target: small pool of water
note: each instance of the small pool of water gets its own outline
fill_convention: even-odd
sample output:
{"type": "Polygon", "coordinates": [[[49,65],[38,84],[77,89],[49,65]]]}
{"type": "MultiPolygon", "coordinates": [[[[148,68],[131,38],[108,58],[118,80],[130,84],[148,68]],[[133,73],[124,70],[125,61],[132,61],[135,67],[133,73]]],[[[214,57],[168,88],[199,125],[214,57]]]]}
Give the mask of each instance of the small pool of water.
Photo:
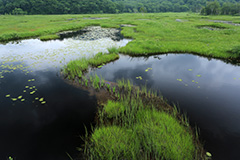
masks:
{"type": "Polygon", "coordinates": [[[99,52],[104,52],[102,53],[108,52],[106,48],[115,47],[119,48],[126,45],[131,39],[123,39],[119,41],[114,41],[110,38],[106,38],[95,40],[90,41],[80,40],[69,38],[66,39],[62,40],[41,41],[37,39],[24,40],[17,42],[12,42],[5,44],[0,44],[0,65],[10,62],[19,62],[23,63],[31,68],[31,70],[59,70],[70,61],[76,59],[83,57],[89,57],[99,52]]]}
{"type": "Polygon", "coordinates": [[[240,67],[225,63],[219,60],[209,59],[189,54],[170,54],[166,55],[152,56],[148,58],[133,58],[121,55],[120,59],[101,68],[95,70],[97,74],[102,75],[106,80],[113,81],[123,78],[130,79],[136,85],[146,85],[150,88],[159,90],[164,97],[168,99],[169,103],[175,103],[182,111],[186,112],[190,119],[192,126],[197,125],[201,131],[201,135],[205,142],[205,148],[213,155],[213,159],[221,160],[232,159],[240,159],[239,151],[240,149],[240,97],[240,67]]]}
{"type": "Polygon", "coordinates": [[[24,40],[17,42],[13,42],[5,44],[0,44],[0,137],[0,159],[6,159],[10,156],[18,160],[69,160],[67,153],[74,157],[79,153],[76,148],[82,143],[80,137],[85,134],[85,127],[89,128],[94,121],[94,117],[96,112],[97,101],[95,96],[91,96],[88,92],[72,86],[66,83],[59,75],[61,68],[71,60],[86,56],[91,56],[99,52],[107,52],[107,47],[120,47],[126,45],[130,40],[124,39],[120,41],[114,41],[108,38],[91,41],[86,41],[74,40],[69,38],[61,41],[57,40],[43,42],[37,39],[24,40]]]}

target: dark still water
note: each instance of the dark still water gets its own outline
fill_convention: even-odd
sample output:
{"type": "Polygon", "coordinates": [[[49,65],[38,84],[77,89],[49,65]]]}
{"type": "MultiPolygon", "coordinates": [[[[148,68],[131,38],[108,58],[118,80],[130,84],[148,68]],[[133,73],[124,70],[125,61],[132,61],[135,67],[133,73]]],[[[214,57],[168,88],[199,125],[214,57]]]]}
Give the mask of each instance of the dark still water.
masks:
{"type": "Polygon", "coordinates": [[[134,84],[143,85],[147,84],[148,87],[159,90],[163,96],[169,100],[170,104],[173,102],[179,106],[183,112],[187,112],[192,126],[197,125],[201,131],[201,136],[205,143],[205,149],[213,154],[213,159],[220,160],[235,160],[240,159],[240,95],[240,67],[225,63],[219,60],[210,60],[198,56],[187,54],[167,54],[169,55],[152,56],[148,58],[131,58],[128,56],[123,56],[117,61],[107,65],[100,69],[95,70],[107,80],[112,81],[123,78],[127,78],[132,80],[134,84]],[[142,80],[138,77],[141,76],[142,80]]]}
{"type": "Polygon", "coordinates": [[[66,152],[73,156],[77,154],[76,147],[79,147],[82,142],[79,136],[85,134],[84,124],[88,127],[90,127],[90,122],[93,122],[96,109],[96,99],[86,92],[73,87],[67,84],[53,72],[43,72],[37,71],[26,75],[17,70],[12,73],[6,73],[4,79],[1,79],[0,84],[0,105],[0,159],[7,159],[8,156],[11,156],[18,160],[28,160],[32,159],[37,160],[64,160],[68,159],[66,152]],[[33,91],[37,91],[35,93],[31,94],[33,91]],[[35,81],[27,81],[33,79],[35,81]],[[29,85],[29,89],[25,87],[29,85]],[[10,95],[10,97],[6,97],[6,95],[10,95]]]}
{"type": "Polygon", "coordinates": [[[66,83],[59,75],[60,69],[71,60],[86,56],[90,56],[100,52],[107,52],[107,48],[115,46],[118,47],[126,45],[129,40],[123,40],[116,42],[108,38],[91,41],[83,41],[70,39],[42,42],[36,39],[25,40],[18,42],[8,43],[4,45],[0,43],[0,160],[7,160],[10,155],[15,160],[69,160],[67,153],[74,157],[80,153],[75,149],[83,143],[79,137],[85,135],[85,126],[89,129],[94,120],[96,111],[97,101],[95,96],[90,96],[89,93],[66,83]]]}

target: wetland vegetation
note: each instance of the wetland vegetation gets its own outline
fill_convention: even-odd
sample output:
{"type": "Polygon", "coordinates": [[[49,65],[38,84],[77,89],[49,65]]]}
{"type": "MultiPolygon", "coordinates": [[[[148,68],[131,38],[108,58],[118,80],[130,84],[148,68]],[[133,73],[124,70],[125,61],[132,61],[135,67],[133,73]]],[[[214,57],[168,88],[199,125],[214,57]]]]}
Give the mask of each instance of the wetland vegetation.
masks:
{"type": "MultiPolygon", "coordinates": [[[[35,15],[31,16],[27,15],[21,16],[1,15],[0,19],[2,23],[0,27],[0,41],[4,43],[13,40],[18,40],[27,38],[36,37],[41,40],[60,39],[59,33],[65,31],[77,31],[89,26],[100,26],[104,28],[119,28],[124,37],[133,39],[126,46],[118,48],[114,47],[108,49],[108,53],[104,53],[100,52],[92,57],[85,57],[71,61],[63,67],[62,72],[65,76],[77,83],[80,86],[88,89],[92,88],[98,92],[102,91],[105,94],[110,96],[103,102],[98,104],[98,111],[96,121],[96,126],[84,137],[85,143],[83,147],[79,149],[87,159],[182,159],[211,159],[211,154],[203,149],[202,144],[199,139],[198,130],[190,126],[186,115],[181,115],[176,108],[169,106],[159,94],[144,87],[140,87],[132,84],[131,80],[119,80],[116,82],[109,82],[99,75],[87,72],[95,68],[101,68],[106,64],[114,61],[118,59],[120,53],[132,56],[146,56],[169,53],[191,53],[207,57],[239,62],[240,54],[239,50],[240,46],[239,41],[239,37],[240,29],[238,25],[232,25],[240,23],[239,17],[219,16],[203,16],[192,13],[149,13],[137,14],[124,14],[66,15],[35,15]],[[225,21],[229,21],[232,23],[221,23],[225,21]]],[[[138,76],[137,79],[142,80],[142,76],[138,76]]],[[[149,67],[145,71],[153,70],[149,67]]],[[[182,82],[182,78],[177,80],[182,82]]]]}
{"type": "Polygon", "coordinates": [[[1,15],[0,19],[2,23],[0,27],[0,41],[4,42],[6,41],[34,37],[40,37],[41,40],[53,39],[57,38],[59,32],[70,30],[79,30],[89,26],[98,26],[110,28],[118,28],[123,24],[129,24],[134,26],[132,27],[122,27],[121,33],[126,37],[134,39],[127,45],[119,50],[122,53],[134,56],[146,56],[151,54],[172,53],[192,53],[210,57],[226,59],[235,59],[240,57],[239,53],[234,51],[238,46],[240,27],[234,25],[211,21],[214,20],[230,21],[236,24],[240,23],[239,18],[238,17],[222,16],[202,16],[192,13],[158,13],[150,14],[117,14],[113,15],[109,14],[93,15],[48,15],[44,16],[40,15],[27,16],[17,16],[1,15]],[[217,30],[211,30],[205,27],[207,26],[217,28],[217,30]]]}

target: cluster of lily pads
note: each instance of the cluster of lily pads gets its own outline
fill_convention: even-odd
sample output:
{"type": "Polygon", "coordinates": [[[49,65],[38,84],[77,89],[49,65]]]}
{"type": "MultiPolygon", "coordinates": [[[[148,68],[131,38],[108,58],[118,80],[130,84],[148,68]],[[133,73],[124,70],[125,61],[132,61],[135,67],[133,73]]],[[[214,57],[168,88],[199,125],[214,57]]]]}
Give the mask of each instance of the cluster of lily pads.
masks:
{"type": "MultiPolygon", "coordinates": [[[[145,69],[145,72],[149,72],[147,71],[152,70],[152,68],[148,67],[149,68],[145,69]]],[[[143,79],[141,76],[139,76],[137,77],[135,78],[141,80],[143,79]]]]}
{"type": "MultiPolygon", "coordinates": [[[[30,67],[25,65],[25,63],[24,62],[16,64],[7,62],[8,61],[2,61],[0,67],[1,71],[0,72],[0,78],[3,79],[7,76],[7,74],[13,73],[14,71],[18,71],[20,70],[24,75],[28,75],[29,73],[34,72],[29,70],[30,67]]],[[[26,85],[23,90],[22,92],[24,93],[16,95],[9,93],[4,96],[14,102],[20,101],[21,102],[25,102],[27,97],[22,94],[29,93],[31,95],[32,95],[36,94],[37,90],[38,90],[35,85],[31,84],[32,83],[36,80],[32,78],[27,80],[30,85],[26,85]]],[[[42,98],[35,98],[35,100],[37,100],[39,99],[39,101],[41,104],[45,104],[46,102],[43,97],[42,98]]]]}
{"type": "MultiPolygon", "coordinates": [[[[182,82],[186,87],[188,86],[190,86],[186,83],[181,79],[177,79],[177,81],[182,82]]],[[[192,80],[191,82],[198,85],[197,88],[201,88],[200,87],[199,84],[198,86],[199,82],[195,80],[192,80]]],[[[199,74],[195,76],[199,78],[203,76],[199,74]]],[[[189,69],[187,70],[191,72],[192,70],[193,69],[189,69]]]]}

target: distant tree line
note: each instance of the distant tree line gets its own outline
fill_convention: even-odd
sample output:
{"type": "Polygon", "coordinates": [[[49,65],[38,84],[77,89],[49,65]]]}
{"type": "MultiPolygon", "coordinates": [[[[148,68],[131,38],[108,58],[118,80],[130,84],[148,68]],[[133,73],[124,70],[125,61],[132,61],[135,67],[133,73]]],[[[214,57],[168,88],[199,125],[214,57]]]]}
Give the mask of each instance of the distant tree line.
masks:
{"type": "Polygon", "coordinates": [[[148,12],[152,13],[157,12],[187,12],[185,11],[200,12],[205,15],[214,14],[231,14],[231,15],[239,13],[239,6],[240,0],[220,0],[216,1],[210,0],[0,0],[0,14],[12,14],[16,15],[29,14],[78,14],[101,13],[127,13],[148,12]]]}
{"type": "Polygon", "coordinates": [[[202,7],[201,14],[204,15],[220,15],[218,14],[225,15],[240,15],[240,2],[226,2],[221,5],[218,1],[214,1],[212,2],[207,2],[207,4],[203,9],[202,7]]]}

